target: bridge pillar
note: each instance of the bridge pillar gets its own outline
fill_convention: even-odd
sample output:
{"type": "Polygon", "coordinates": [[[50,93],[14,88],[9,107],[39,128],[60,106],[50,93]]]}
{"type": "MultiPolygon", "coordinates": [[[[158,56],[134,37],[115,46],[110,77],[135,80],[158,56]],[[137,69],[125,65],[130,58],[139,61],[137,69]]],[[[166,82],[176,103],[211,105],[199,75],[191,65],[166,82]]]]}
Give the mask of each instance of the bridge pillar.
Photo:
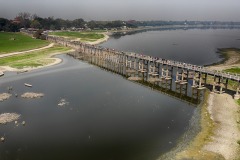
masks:
{"type": "Polygon", "coordinates": [[[127,67],[125,62],[128,60],[128,56],[124,53],[123,58],[124,63],[122,64],[124,64],[123,67],[123,72],[124,76],[128,76],[127,75],[126,71],[127,67]]]}
{"type": "Polygon", "coordinates": [[[149,79],[150,67],[150,61],[148,60],[146,60],[147,64],[147,70],[146,77],[146,81],[150,80],[149,79]]]}
{"type": "MultiPolygon", "coordinates": [[[[221,94],[225,92],[226,91],[223,91],[224,86],[228,86],[227,85],[228,81],[228,79],[226,79],[226,83],[224,83],[224,78],[219,76],[214,76],[214,80],[213,85],[212,92],[215,92],[221,94]],[[217,90],[216,89],[217,86],[219,89],[219,91],[217,90]]],[[[226,88],[228,87],[224,87],[226,88]]]]}
{"type": "Polygon", "coordinates": [[[173,76],[172,71],[173,73],[172,67],[167,64],[165,64],[162,66],[162,78],[161,76],[162,81],[161,85],[164,85],[166,89],[167,88],[168,88],[169,85],[171,90],[172,88],[172,74],[173,76]],[[171,69],[168,68],[171,67],[171,69]],[[163,66],[165,65],[165,67],[163,66]]]}
{"type": "Polygon", "coordinates": [[[205,73],[204,79],[204,83],[205,87],[207,84],[207,75],[209,74],[205,73]]]}
{"type": "Polygon", "coordinates": [[[161,78],[162,74],[162,64],[160,63],[158,63],[158,73],[159,77],[157,78],[161,78]]]}
{"type": "Polygon", "coordinates": [[[179,92],[181,95],[184,90],[185,92],[184,91],[185,96],[187,94],[188,82],[188,72],[185,72],[184,69],[181,69],[180,74],[179,72],[179,68],[177,68],[176,75],[176,81],[175,79],[176,87],[176,93],[179,89],[179,92]]]}
{"type": "Polygon", "coordinates": [[[149,77],[148,81],[151,83],[155,84],[156,82],[160,82],[161,80],[159,77],[159,71],[158,73],[159,69],[159,64],[155,62],[152,62],[152,65],[150,61],[149,71],[149,75],[148,73],[149,77]]]}
{"type": "Polygon", "coordinates": [[[234,94],[234,99],[238,100],[239,99],[240,99],[239,91],[239,87],[238,85],[236,92],[235,96],[234,94]]]}

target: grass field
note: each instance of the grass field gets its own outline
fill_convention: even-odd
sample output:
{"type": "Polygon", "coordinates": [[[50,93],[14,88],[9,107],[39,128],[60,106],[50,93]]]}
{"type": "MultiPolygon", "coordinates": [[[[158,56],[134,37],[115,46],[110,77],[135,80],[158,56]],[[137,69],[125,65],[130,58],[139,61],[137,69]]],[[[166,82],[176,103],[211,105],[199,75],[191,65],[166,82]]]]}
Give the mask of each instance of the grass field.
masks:
{"type": "Polygon", "coordinates": [[[80,38],[81,41],[86,42],[93,42],[100,39],[104,38],[104,34],[99,33],[90,31],[91,32],[73,32],[64,31],[60,32],[52,32],[48,34],[53,35],[59,36],[73,38],[80,38]]]}
{"type": "Polygon", "coordinates": [[[31,52],[23,54],[13,56],[9,57],[1,58],[0,61],[0,66],[9,66],[13,68],[16,68],[21,69],[27,67],[37,67],[46,65],[51,63],[55,60],[52,59],[49,59],[52,54],[57,53],[61,53],[70,50],[70,48],[59,46],[53,46],[53,47],[46,49],[38,51],[31,52]]]}
{"type": "Polygon", "coordinates": [[[49,44],[49,42],[47,41],[36,39],[34,39],[28,36],[24,35],[21,33],[16,33],[4,32],[0,32],[0,54],[8,53],[12,52],[23,51],[38,48],[45,46],[49,44]]]}
{"type": "Polygon", "coordinates": [[[223,71],[227,72],[240,74],[240,68],[238,67],[234,67],[236,68],[233,68],[225,70],[223,71]]]}

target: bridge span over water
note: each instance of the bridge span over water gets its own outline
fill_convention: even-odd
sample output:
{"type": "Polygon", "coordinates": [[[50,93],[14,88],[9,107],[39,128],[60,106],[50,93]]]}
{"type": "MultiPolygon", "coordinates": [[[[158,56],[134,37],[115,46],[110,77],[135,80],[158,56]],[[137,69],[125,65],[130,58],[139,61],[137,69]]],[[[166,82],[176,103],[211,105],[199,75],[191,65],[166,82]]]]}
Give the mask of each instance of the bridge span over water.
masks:
{"type": "Polygon", "coordinates": [[[240,98],[239,91],[240,75],[223,72],[212,70],[206,67],[170,60],[134,53],[116,51],[116,50],[88,44],[82,43],[78,41],[72,41],[68,39],[61,37],[52,36],[48,36],[47,39],[52,42],[54,42],[66,46],[74,48],[78,52],[71,53],[69,54],[78,59],[85,60],[93,64],[105,69],[127,77],[129,80],[133,81],[150,86],[154,88],[158,88],[168,90],[172,90],[173,87],[175,87],[175,93],[179,93],[181,97],[186,96],[189,100],[189,92],[196,101],[199,97],[204,91],[206,87],[211,87],[212,92],[218,93],[220,94],[228,90],[228,85],[230,81],[237,84],[234,96],[235,100],[240,98]],[[190,90],[187,88],[191,88],[190,90]]]}

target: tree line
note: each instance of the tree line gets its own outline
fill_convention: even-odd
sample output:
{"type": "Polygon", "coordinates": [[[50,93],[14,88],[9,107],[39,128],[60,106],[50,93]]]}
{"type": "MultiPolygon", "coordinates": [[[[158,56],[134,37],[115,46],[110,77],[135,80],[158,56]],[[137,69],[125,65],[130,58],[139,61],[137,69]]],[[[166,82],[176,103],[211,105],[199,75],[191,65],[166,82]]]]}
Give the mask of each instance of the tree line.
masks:
{"type": "Polygon", "coordinates": [[[142,26],[164,26],[171,25],[169,26],[176,25],[197,25],[212,26],[217,25],[232,26],[240,26],[240,22],[231,22],[209,21],[186,21],[188,20],[182,21],[134,21],[136,20],[124,21],[119,20],[113,21],[85,21],[84,19],[80,18],[73,20],[67,20],[59,18],[50,17],[44,18],[39,16],[35,14],[31,14],[26,12],[21,12],[12,20],[0,17],[0,31],[15,32],[19,31],[22,28],[32,28],[44,30],[50,30],[73,29],[101,29],[99,30],[108,29],[119,29],[125,27],[130,28],[134,28],[142,26]]]}
{"type": "Polygon", "coordinates": [[[68,29],[72,28],[87,29],[105,29],[116,28],[120,28],[125,26],[131,28],[135,28],[136,26],[130,23],[123,21],[118,20],[114,21],[90,21],[88,22],[81,18],[80,18],[73,20],[67,20],[59,18],[50,17],[44,18],[37,15],[24,12],[20,12],[13,20],[11,20],[4,18],[0,18],[0,31],[16,32],[20,30],[22,28],[31,28],[47,30],[53,30],[68,29]]]}

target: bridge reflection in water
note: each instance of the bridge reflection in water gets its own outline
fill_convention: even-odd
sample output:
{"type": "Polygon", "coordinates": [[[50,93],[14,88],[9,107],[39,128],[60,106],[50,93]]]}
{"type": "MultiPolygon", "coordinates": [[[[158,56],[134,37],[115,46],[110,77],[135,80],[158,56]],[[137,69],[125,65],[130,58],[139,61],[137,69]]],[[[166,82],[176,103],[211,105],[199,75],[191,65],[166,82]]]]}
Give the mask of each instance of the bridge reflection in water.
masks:
{"type": "Polygon", "coordinates": [[[168,71],[163,68],[169,67],[165,65],[159,66],[155,66],[155,68],[151,68],[152,72],[148,73],[145,68],[148,65],[140,63],[130,63],[130,61],[124,63],[123,61],[121,62],[115,57],[111,57],[105,58],[102,56],[98,56],[89,54],[79,53],[68,53],[73,57],[97,66],[105,70],[121,75],[127,79],[135,82],[139,84],[161,92],[179,100],[184,101],[193,105],[199,104],[202,96],[203,96],[204,88],[199,89],[199,88],[193,86],[194,81],[191,77],[187,77],[183,75],[184,73],[172,67],[172,72],[168,71]],[[153,70],[163,70],[162,74],[159,74],[153,70]]]}

